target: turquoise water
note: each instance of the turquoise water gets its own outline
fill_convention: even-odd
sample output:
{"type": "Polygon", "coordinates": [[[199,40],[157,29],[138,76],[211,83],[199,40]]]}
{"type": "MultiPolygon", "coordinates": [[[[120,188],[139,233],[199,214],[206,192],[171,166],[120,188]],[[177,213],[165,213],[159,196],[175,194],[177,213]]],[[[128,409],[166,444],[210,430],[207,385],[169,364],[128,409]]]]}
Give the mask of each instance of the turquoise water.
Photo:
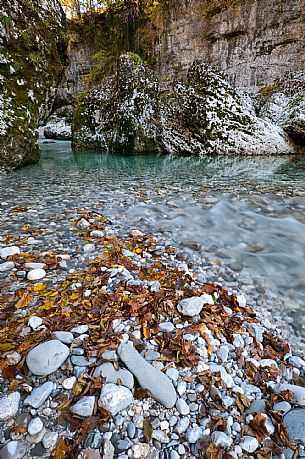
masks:
{"type": "MultiPolygon", "coordinates": [[[[259,297],[260,304],[270,308],[287,308],[298,332],[305,335],[305,226],[305,157],[256,158],[242,157],[218,158],[176,158],[161,156],[132,156],[89,153],[73,155],[68,141],[41,145],[43,151],[41,160],[38,164],[15,171],[5,177],[0,178],[2,209],[1,213],[0,232],[18,235],[23,224],[28,223],[38,227],[46,227],[50,222],[59,221],[57,242],[73,244],[68,223],[61,217],[74,207],[96,208],[113,220],[115,226],[120,224],[125,232],[130,228],[138,227],[156,234],[161,240],[173,243],[190,259],[206,269],[211,279],[220,280],[247,290],[254,298],[259,297]],[[29,208],[32,212],[11,214],[10,209],[20,205],[29,208]]],[[[47,249],[53,242],[46,240],[47,249]]]]}

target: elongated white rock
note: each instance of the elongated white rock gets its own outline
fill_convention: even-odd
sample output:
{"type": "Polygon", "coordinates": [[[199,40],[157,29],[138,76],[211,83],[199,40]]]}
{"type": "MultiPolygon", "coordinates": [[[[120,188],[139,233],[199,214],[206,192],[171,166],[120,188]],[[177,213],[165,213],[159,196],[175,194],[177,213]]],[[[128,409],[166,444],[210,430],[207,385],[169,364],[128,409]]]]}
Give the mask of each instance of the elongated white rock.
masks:
{"type": "Polygon", "coordinates": [[[159,370],[148,363],[133,347],[126,343],[124,343],[119,346],[118,351],[119,356],[126,366],[136,378],[141,386],[149,391],[152,397],[158,401],[167,408],[172,408],[175,404],[177,399],[177,395],[173,385],[169,378],[159,370]]]}
{"type": "Polygon", "coordinates": [[[26,360],[29,369],[33,374],[46,376],[56,371],[64,362],[67,358],[69,354],[69,348],[60,341],[58,340],[51,340],[38,345],[28,353],[26,360]]]}

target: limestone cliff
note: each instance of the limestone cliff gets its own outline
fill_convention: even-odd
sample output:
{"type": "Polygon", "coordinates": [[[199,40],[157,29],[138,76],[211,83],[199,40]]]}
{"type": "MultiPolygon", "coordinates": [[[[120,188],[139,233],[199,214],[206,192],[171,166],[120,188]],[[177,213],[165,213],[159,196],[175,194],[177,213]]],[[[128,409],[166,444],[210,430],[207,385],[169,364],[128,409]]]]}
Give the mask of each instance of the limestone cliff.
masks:
{"type": "Polygon", "coordinates": [[[304,40],[305,20],[305,0],[169,0],[154,18],[154,23],[156,32],[155,45],[155,51],[158,62],[160,77],[164,81],[178,77],[186,76],[188,68],[195,58],[200,58],[213,65],[227,77],[231,83],[238,87],[255,92],[262,87],[271,85],[278,78],[283,76],[286,71],[302,71],[305,67],[305,44],[304,40]]]}
{"type": "Polygon", "coordinates": [[[58,0],[12,0],[8,2],[4,0],[0,0],[0,146],[0,169],[10,169],[37,161],[39,157],[39,149],[35,142],[36,138],[35,128],[49,115],[66,60],[65,16],[58,0]]]}

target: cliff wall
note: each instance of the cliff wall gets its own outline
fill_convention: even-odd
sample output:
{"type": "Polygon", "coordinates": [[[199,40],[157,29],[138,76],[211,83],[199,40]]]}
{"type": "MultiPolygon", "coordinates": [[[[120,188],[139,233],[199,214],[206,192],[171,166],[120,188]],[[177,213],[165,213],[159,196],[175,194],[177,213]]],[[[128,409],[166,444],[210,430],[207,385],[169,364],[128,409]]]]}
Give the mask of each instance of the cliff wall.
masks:
{"type": "Polygon", "coordinates": [[[163,7],[155,18],[156,41],[155,47],[160,76],[164,81],[177,77],[186,76],[187,70],[195,58],[200,58],[213,65],[227,77],[235,86],[254,91],[262,87],[272,85],[275,79],[282,76],[286,71],[305,70],[305,0],[171,0],[167,7],[163,7]]]}

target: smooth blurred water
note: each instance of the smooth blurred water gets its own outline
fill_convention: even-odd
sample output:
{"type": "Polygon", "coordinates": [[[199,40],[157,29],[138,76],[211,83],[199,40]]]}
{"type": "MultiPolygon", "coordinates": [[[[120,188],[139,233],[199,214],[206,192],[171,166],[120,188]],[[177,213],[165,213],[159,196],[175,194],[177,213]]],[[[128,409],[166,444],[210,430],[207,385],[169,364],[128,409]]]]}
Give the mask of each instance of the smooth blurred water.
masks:
{"type": "MultiPolygon", "coordinates": [[[[44,224],[73,207],[95,207],[114,220],[121,221],[126,229],[136,227],[161,235],[165,235],[184,251],[192,251],[205,263],[212,263],[217,257],[223,266],[227,265],[238,273],[241,282],[248,282],[249,278],[260,279],[267,291],[287,299],[286,307],[294,311],[294,317],[304,317],[305,307],[305,157],[226,157],[193,158],[144,155],[140,156],[112,155],[93,152],[73,155],[68,142],[58,142],[50,144],[42,144],[43,155],[40,162],[36,165],[26,167],[0,178],[1,201],[5,203],[3,208],[23,205],[37,210],[36,224],[44,224]]],[[[10,218],[6,215],[0,222],[1,233],[10,232],[18,233],[18,229],[27,219],[21,214],[10,218]]],[[[299,323],[299,331],[305,335],[305,321],[299,323]]],[[[64,232],[68,230],[64,225],[60,231],[64,232]]]]}

